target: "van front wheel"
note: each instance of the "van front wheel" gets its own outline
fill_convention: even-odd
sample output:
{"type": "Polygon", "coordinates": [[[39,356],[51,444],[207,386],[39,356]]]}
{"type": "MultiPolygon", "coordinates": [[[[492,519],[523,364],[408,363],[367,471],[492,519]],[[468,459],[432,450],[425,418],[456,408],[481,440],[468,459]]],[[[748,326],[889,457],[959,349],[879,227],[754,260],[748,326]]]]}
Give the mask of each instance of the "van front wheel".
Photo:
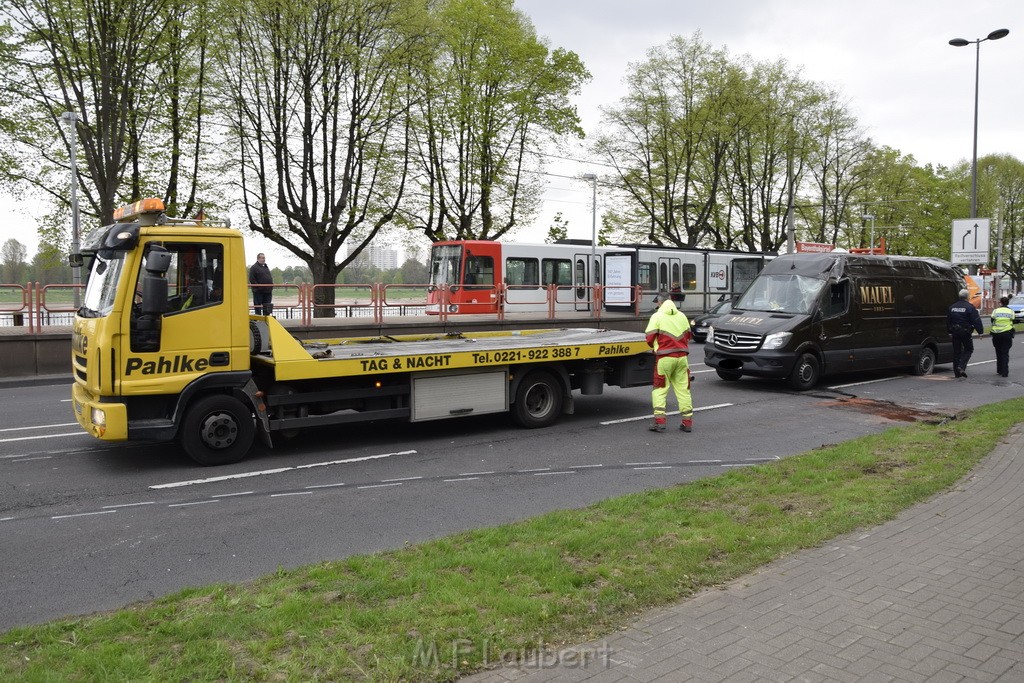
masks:
{"type": "Polygon", "coordinates": [[[810,353],[804,353],[799,358],[789,378],[789,383],[792,388],[799,391],[806,391],[816,386],[820,378],[820,365],[817,357],[810,353]]]}
{"type": "Polygon", "coordinates": [[[925,346],[921,351],[913,368],[913,375],[922,376],[931,374],[934,368],[936,360],[935,352],[930,348],[925,346]]]}

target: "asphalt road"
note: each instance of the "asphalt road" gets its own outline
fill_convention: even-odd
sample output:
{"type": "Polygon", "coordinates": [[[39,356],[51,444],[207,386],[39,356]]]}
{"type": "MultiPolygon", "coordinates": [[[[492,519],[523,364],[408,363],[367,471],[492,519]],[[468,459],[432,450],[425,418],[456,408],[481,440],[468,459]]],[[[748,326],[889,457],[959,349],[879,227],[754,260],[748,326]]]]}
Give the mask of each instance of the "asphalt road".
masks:
{"type": "Polygon", "coordinates": [[[0,387],[6,425],[0,436],[0,629],[115,608],[196,585],[247,580],[286,567],[397,547],[467,529],[495,525],[555,509],[578,507],[612,496],[675,484],[880,431],[913,418],[955,415],[959,410],[1024,395],[1024,364],[1011,356],[1010,379],[997,377],[990,342],[978,340],[968,379],[954,379],[949,365],[924,378],[894,372],[831,378],[815,391],[796,394],[778,383],[749,379],[724,383],[695,356],[695,432],[649,433],[649,389],[607,389],[603,396],[576,397],[576,412],[548,430],[519,430],[502,415],[420,424],[394,423],[310,430],[280,449],[259,451],[239,464],[217,468],[198,468],[171,444],[109,445],[82,434],[72,418],[68,386],[0,387]]]}

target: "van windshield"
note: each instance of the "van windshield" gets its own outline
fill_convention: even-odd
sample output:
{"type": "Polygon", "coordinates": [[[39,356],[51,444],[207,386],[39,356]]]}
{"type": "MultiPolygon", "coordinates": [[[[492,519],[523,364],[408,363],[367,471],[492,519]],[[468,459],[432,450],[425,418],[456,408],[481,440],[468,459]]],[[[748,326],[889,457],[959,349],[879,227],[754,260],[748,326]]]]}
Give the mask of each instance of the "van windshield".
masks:
{"type": "Polygon", "coordinates": [[[793,274],[761,274],[751,284],[733,308],[745,310],[806,314],[814,310],[826,281],[819,279],[793,274]]]}

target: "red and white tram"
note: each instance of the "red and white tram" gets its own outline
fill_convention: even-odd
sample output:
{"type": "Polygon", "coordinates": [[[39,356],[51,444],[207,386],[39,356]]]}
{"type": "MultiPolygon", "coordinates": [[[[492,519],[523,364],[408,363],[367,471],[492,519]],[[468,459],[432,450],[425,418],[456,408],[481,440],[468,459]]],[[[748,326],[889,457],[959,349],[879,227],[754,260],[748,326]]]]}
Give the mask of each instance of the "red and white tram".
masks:
{"type": "Polygon", "coordinates": [[[672,293],[680,309],[693,314],[707,311],[719,301],[741,293],[774,254],[634,245],[592,246],[589,241],[567,240],[552,244],[522,244],[467,240],[437,242],[432,245],[427,313],[437,314],[443,306],[448,314],[470,314],[551,311],[590,311],[598,298],[603,309],[611,311],[653,310],[653,297],[659,293],[672,293]]]}

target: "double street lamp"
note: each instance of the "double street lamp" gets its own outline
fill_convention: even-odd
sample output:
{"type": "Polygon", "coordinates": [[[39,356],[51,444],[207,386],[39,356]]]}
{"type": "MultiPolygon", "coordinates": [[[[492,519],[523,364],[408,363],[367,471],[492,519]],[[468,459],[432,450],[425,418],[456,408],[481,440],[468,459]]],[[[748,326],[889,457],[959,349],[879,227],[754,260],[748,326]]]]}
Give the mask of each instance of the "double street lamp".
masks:
{"type": "Polygon", "coordinates": [[[1009,33],[1009,29],[999,29],[991,32],[985,38],[981,38],[971,41],[961,38],[950,39],[949,44],[956,47],[962,47],[972,44],[976,44],[976,72],[975,85],[974,108],[973,149],[972,156],[972,189],[970,215],[972,219],[977,217],[977,149],[979,76],[980,62],[980,43],[989,40],[996,40],[1006,37],[1009,33]]]}

